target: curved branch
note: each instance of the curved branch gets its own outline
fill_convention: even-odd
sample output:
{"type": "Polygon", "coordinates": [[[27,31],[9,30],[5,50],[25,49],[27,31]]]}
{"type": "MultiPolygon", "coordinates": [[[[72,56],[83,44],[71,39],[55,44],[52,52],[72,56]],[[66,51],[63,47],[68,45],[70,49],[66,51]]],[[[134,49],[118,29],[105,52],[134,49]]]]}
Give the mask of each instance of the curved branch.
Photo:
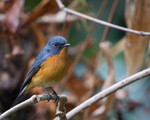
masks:
{"type": "MultiPolygon", "coordinates": [[[[39,102],[41,101],[48,100],[48,96],[45,94],[41,95],[34,95],[32,96],[28,99],[24,101],[19,104],[18,104],[15,106],[11,108],[2,114],[0,116],[0,120],[4,119],[5,118],[13,113],[26,107],[39,102]]],[[[64,101],[64,98],[67,102],[67,100],[66,96],[62,95],[58,95],[59,97],[59,101],[58,99],[59,102],[64,101]]],[[[54,95],[50,95],[52,96],[51,100],[56,100],[56,96],[54,95]]]]}
{"type": "Polygon", "coordinates": [[[109,95],[114,92],[136,81],[146,77],[150,75],[150,68],[148,69],[146,69],[131,76],[130,76],[127,78],[115,84],[99,93],[95,95],[78,106],[66,114],[67,119],[70,119],[77,114],[83,111],[87,108],[89,107],[98,101],[109,95]]]}
{"type": "Polygon", "coordinates": [[[127,28],[112,24],[101,20],[99,20],[93,17],[91,17],[87,15],[85,15],[81,13],[75,11],[65,7],[61,1],[62,0],[56,0],[57,3],[60,9],[66,12],[77,16],[83,18],[94,22],[100,24],[113,28],[127,32],[128,32],[140,35],[146,36],[150,36],[150,32],[147,32],[134,30],[127,28]]]}

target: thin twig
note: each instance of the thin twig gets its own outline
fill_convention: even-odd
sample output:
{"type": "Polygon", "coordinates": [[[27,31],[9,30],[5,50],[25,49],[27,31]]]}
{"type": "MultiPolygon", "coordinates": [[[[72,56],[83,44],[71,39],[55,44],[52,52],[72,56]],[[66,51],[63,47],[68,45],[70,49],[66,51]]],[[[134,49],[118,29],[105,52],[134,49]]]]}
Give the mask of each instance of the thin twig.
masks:
{"type": "MultiPolygon", "coordinates": [[[[41,101],[48,100],[48,96],[45,94],[41,95],[34,95],[30,97],[30,98],[25,101],[24,101],[17,105],[11,108],[2,114],[0,116],[0,120],[4,119],[5,118],[13,113],[22,109],[33,104],[37,103],[41,101]]],[[[62,95],[59,95],[59,99],[60,103],[62,101],[64,101],[64,99],[67,99],[66,96],[62,95]]],[[[50,95],[52,96],[51,100],[56,100],[56,96],[54,95],[50,95]]]]}
{"type": "Polygon", "coordinates": [[[146,77],[150,75],[150,68],[148,69],[146,69],[131,76],[115,84],[99,93],[95,95],[81,104],[79,105],[75,108],[66,114],[68,120],[69,119],[70,119],[77,114],[84,111],[84,110],[92,105],[103,98],[104,98],[114,92],[121,88],[122,88],[136,81],[146,77]]]}
{"type": "Polygon", "coordinates": [[[99,20],[93,17],[88,16],[83,14],[70,9],[65,7],[61,1],[62,0],[56,0],[57,3],[60,9],[71,14],[75,15],[79,17],[84,18],[88,20],[92,21],[96,23],[101,24],[105,26],[106,26],[120,30],[127,32],[133,33],[136,34],[145,36],[149,36],[150,34],[150,32],[147,32],[134,30],[127,28],[112,24],[101,20],[99,20]]]}
{"type": "MultiPolygon", "coordinates": [[[[116,13],[117,8],[119,3],[119,0],[115,0],[113,3],[112,7],[108,20],[109,23],[113,23],[112,22],[116,13]]],[[[100,40],[104,42],[108,37],[109,32],[110,28],[111,27],[106,27],[104,33],[102,37],[102,40],[100,40]]]]}

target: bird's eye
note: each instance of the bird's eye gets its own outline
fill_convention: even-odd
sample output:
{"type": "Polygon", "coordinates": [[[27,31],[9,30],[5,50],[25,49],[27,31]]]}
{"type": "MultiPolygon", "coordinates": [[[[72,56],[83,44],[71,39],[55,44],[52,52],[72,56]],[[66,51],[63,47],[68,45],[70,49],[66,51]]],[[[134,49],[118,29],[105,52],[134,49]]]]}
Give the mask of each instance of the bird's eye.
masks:
{"type": "Polygon", "coordinates": [[[56,42],[53,44],[56,46],[58,46],[58,43],[56,42]]]}

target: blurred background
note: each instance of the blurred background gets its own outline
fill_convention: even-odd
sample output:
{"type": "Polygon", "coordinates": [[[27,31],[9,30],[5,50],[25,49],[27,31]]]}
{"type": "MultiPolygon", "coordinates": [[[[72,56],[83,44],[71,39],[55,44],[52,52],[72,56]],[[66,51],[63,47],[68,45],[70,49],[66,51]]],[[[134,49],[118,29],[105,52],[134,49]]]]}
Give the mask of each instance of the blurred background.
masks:
{"type": "MultiPolygon", "coordinates": [[[[53,87],[58,94],[63,94],[67,95],[68,100],[66,107],[67,112],[95,94],[117,82],[137,72],[150,66],[149,51],[149,37],[124,32],[119,30],[113,29],[107,27],[82,18],[80,18],[75,15],[69,14],[60,10],[55,0],[0,0],[0,113],[2,113],[8,109],[9,109],[13,101],[17,96],[28,70],[32,64],[36,56],[51,37],[60,35],[65,37],[71,45],[68,52],[70,57],[70,65],[67,73],[61,83],[53,87]]],[[[89,108],[74,117],[73,120],[85,120],[89,119],[94,120],[149,120],[150,116],[150,82],[148,77],[119,90],[115,93],[93,105],[89,108]]],[[[150,0],[63,0],[64,5],[68,8],[93,17],[99,19],[121,26],[141,31],[150,32],[150,0]]],[[[8,117],[6,120],[47,120],[55,118],[57,103],[44,101],[35,105],[28,107],[17,112],[8,117]]],[[[24,100],[35,94],[42,94],[43,90],[40,88],[36,88],[32,90],[30,94],[24,97],[24,100]]]]}

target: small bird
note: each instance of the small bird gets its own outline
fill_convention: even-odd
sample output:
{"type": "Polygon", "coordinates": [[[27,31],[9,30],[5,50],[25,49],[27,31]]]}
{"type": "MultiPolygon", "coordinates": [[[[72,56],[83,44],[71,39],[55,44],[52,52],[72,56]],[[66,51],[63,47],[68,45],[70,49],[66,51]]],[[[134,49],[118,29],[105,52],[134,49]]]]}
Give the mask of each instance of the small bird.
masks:
{"type": "MultiPolygon", "coordinates": [[[[68,60],[67,47],[70,46],[70,45],[64,37],[58,36],[54,36],[56,37],[51,38],[36,58],[34,62],[28,72],[24,82],[21,88],[21,91],[18,96],[14,102],[12,106],[16,105],[20,101],[24,94],[26,94],[32,89],[36,87],[43,87],[47,94],[48,93],[45,88],[53,86],[55,84],[61,80],[65,74],[67,70],[68,66],[68,60]]],[[[51,88],[52,89],[54,94],[58,97],[55,91],[51,88]]]]}

